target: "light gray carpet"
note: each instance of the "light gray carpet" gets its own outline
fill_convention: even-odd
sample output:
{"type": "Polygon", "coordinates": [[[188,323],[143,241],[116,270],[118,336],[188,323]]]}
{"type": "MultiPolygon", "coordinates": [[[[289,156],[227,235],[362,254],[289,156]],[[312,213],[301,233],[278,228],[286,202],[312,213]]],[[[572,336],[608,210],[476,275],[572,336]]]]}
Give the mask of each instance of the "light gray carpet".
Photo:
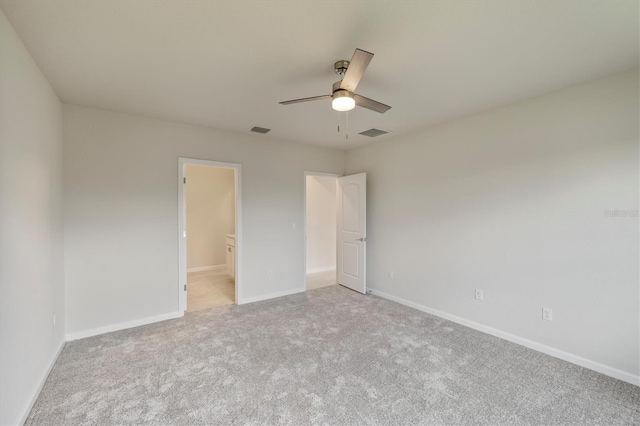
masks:
{"type": "Polygon", "coordinates": [[[376,424],[577,424],[640,424],[640,388],[499,339],[376,297],[361,295],[336,285],[276,300],[240,306],[227,306],[188,314],[184,318],[67,343],[29,417],[28,425],[92,424],[97,425],[124,424],[283,424],[292,425],[321,424],[343,425],[376,424]]]}

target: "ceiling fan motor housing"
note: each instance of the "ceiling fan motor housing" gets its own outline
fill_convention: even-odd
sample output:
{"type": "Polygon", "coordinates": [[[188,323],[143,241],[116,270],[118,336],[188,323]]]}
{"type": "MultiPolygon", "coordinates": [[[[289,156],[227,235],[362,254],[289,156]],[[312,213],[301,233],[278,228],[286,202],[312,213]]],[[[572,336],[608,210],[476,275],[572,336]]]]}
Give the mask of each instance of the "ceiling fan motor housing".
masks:
{"type": "Polygon", "coordinates": [[[332,97],[333,99],[343,97],[353,97],[352,93],[344,89],[341,89],[339,88],[333,92],[332,97]]]}
{"type": "Polygon", "coordinates": [[[341,80],[333,84],[333,91],[331,96],[332,100],[332,106],[334,110],[339,111],[349,111],[355,107],[355,101],[353,97],[353,93],[345,89],[340,88],[341,80]]]}
{"type": "Polygon", "coordinates": [[[342,81],[338,81],[333,84],[332,91],[332,97],[338,97],[351,96],[354,94],[353,93],[347,90],[340,87],[342,81]]]}

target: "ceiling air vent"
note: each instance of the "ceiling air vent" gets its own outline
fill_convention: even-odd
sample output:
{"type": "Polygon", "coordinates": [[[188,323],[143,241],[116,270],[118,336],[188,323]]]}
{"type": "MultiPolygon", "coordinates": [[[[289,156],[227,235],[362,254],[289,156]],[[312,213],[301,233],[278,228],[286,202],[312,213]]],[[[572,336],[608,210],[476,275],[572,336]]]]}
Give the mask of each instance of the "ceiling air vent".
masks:
{"type": "Polygon", "coordinates": [[[262,134],[265,134],[272,130],[271,129],[255,126],[251,128],[250,131],[262,134]]]}
{"type": "Polygon", "coordinates": [[[371,137],[376,137],[387,133],[389,132],[381,130],[373,128],[359,133],[361,135],[371,137]]]}

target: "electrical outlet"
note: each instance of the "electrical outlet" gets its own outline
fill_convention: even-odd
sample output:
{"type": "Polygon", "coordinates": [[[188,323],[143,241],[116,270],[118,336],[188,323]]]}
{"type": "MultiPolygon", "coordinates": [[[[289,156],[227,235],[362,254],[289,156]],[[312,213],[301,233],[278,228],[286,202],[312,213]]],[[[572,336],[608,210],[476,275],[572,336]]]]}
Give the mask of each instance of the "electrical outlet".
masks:
{"type": "Polygon", "coordinates": [[[394,279],[394,272],[391,270],[389,270],[388,273],[388,278],[392,280],[394,279]]]}
{"type": "Polygon", "coordinates": [[[275,273],[271,270],[269,271],[268,272],[268,276],[269,278],[273,278],[274,274],[275,273]]]}
{"type": "Polygon", "coordinates": [[[552,309],[550,308],[544,308],[543,306],[542,313],[542,318],[543,320],[552,321],[553,319],[552,309]]]}
{"type": "Polygon", "coordinates": [[[475,299],[479,300],[483,300],[483,290],[479,289],[475,289],[475,299]]]}

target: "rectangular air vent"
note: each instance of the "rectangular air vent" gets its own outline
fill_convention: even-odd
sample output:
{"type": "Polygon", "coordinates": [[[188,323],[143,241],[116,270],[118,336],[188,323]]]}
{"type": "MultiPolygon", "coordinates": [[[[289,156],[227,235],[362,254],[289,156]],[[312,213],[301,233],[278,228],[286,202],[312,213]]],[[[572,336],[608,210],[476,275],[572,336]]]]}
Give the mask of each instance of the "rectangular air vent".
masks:
{"type": "Polygon", "coordinates": [[[371,137],[376,137],[387,133],[389,132],[381,130],[373,128],[359,133],[361,135],[371,137]]]}
{"type": "Polygon", "coordinates": [[[272,130],[271,129],[255,126],[251,128],[250,131],[262,134],[265,134],[272,130]]]}

